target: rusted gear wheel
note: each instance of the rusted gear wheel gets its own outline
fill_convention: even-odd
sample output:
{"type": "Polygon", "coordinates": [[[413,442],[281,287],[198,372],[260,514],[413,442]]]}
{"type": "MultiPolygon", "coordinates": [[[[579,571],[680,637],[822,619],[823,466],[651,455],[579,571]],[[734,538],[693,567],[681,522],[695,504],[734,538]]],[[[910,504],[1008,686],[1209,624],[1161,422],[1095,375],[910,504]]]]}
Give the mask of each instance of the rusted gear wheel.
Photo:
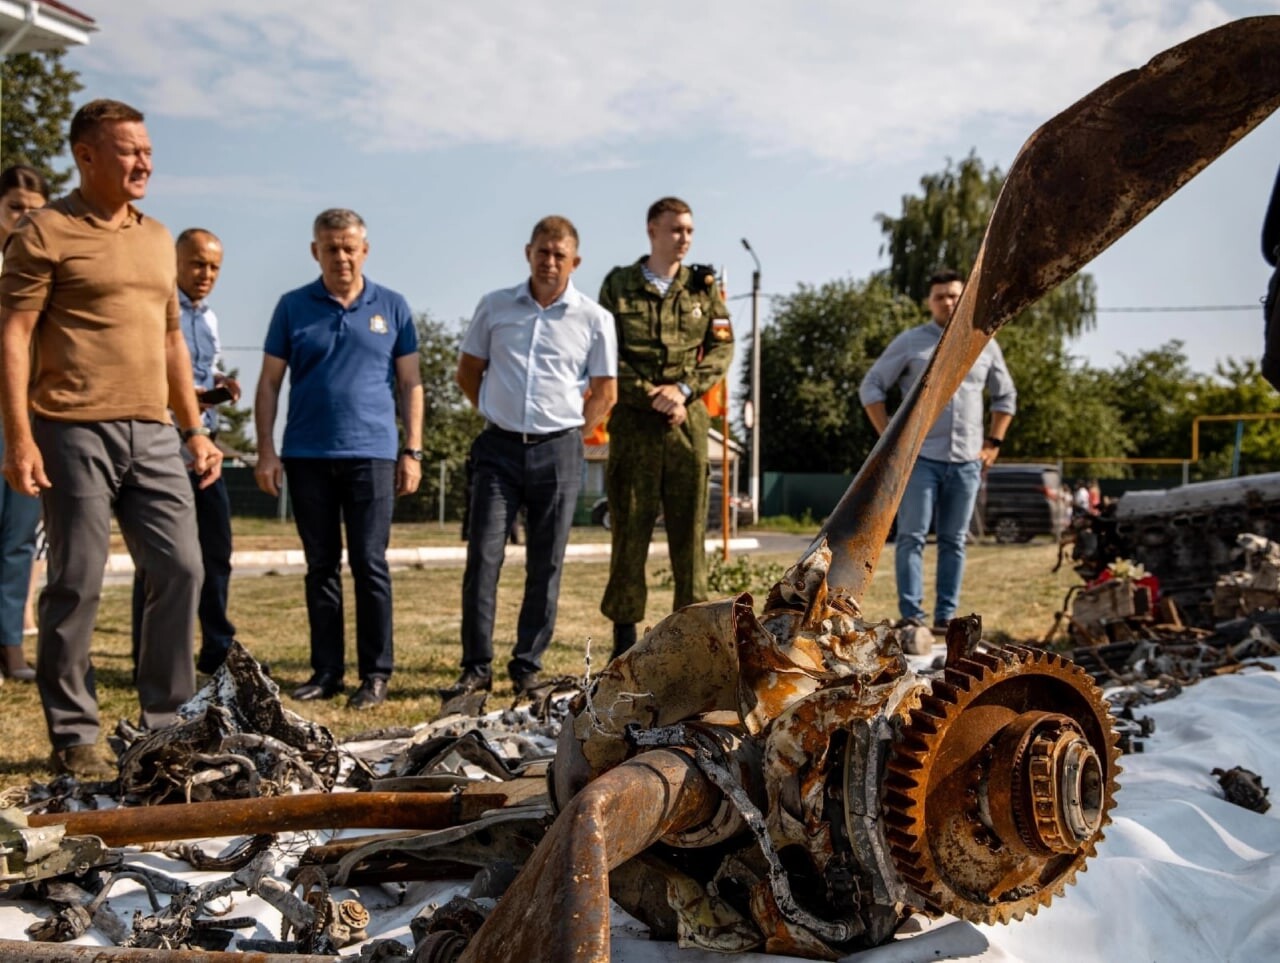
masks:
{"type": "Polygon", "coordinates": [[[1107,704],[1088,674],[1067,660],[1041,650],[1009,647],[956,659],[913,712],[895,744],[886,775],[884,800],[886,835],[897,870],[931,913],[947,912],[974,922],[993,923],[1020,919],[1062,893],[1095,850],[1114,803],[1119,750],[1107,704]]]}

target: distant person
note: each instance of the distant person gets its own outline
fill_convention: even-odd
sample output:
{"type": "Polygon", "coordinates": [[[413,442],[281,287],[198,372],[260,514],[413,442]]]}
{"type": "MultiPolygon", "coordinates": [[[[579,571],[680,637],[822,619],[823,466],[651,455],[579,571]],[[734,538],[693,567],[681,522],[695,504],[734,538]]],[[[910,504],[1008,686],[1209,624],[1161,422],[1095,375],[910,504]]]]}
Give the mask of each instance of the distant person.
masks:
{"type": "Polygon", "coordinates": [[[1090,512],[1092,505],[1091,490],[1084,480],[1079,480],[1076,484],[1073,497],[1073,509],[1079,514],[1084,515],[1090,512]]]}
{"type": "MultiPolygon", "coordinates": [[[[40,500],[16,490],[6,483],[0,489],[0,675],[13,680],[30,681],[35,680],[35,671],[27,663],[22,646],[26,627],[24,615],[33,586],[33,561],[36,549],[36,531],[40,516],[40,500]]],[[[49,197],[49,186],[42,174],[30,166],[14,165],[0,171],[0,251],[18,223],[28,211],[44,207],[49,197]]],[[[0,455],[4,443],[0,436],[0,455]]]]}
{"type": "MultiPolygon", "coordinates": [[[[895,553],[895,570],[901,617],[909,623],[924,625],[923,553],[927,535],[936,512],[937,572],[932,628],[943,629],[958,609],[966,551],[965,537],[984,469],[994,464],[1016,408],[1016,391],[998,344],[993,339],[985,346],[960,387],[927,434],[898,508],[895,553]],[[983,389],[991,396],[991,421],[984,436],[983,389]]],[[[882,435],[890,419],[885,402],[890,388],[897,384],[906,394],[924,371],[963,292],[963,277],[955,271],[943,270],[930,277],[927,306],[932,319],[897,336],[869,369],[860,386],[859,397],[876,432],[882,435]]]]}
{"type": "Polygon", "coordinates": [[[141,112],[118,101],[96,100],[82,106],[71,121],[69,139],[81,184],[71,194],[29,214],[8,239],[0,282],[0,338],[4,347],[0,397],[6,440],[3,475],[18,492],[41,496],[49,548],[48,583],[40,598],[37,677],[57,771],[81,777],[112,776],[116,770],[96,747],[99,719],[90,650],[108,550],[113,511],[136,564],[149,572],[136,683],[144,728],[167,727],[194,690],[193,630],[202,573],[192,492],[179,447],[185,440],[194,470],[209,485],[220,477],[221,457],[202,422],[191,377],[191,364],[180,327],[173,239],[163,225],[138,210],[152,172],[152,149],[141,112]]]}
{"type": "Polygon", "coordinates": [[[306,560],[305,588],[310,630],[312,676],[291,694],[299,701],[331,698],[344,690],[345,659],[343,594],[340,574],[344,523],[349,564],[355,588],[357,665],[361,684],[347,704],[354,709],[369,709],[385,701],[394,664],[391,579],[386,557],[395,497],[416,491],[421,481],[423,400],[416,328],[408,304],[401,295],[366,278],[362,270],[369,251],[365,222],[352,210],[330,208],[315,218],[311,251],[321,270],[320,278],[281,297],[269,325],[255,401],[255,421],[259,452],[255,476],[261,490],[277,497],[286,475],[294,516],[306,560]],[[290,394],[281,455],[277,455],[273,434],[285,370],[290,371],[290,394]],[[396,425],[397,399],[405,435],[405,447],[399,445],[396,425]]]}
{"type": "Polygon", "coordinates": [[[708,505],[708,433],[711,421],[701,397],[725,376],[733,356],[733,334],[712,267],[684,264],[695,229],[690,206],[676,197],[664,197],[650,206],[645,221],[651,251],[633,264],[614,268],[603,281],[599,303],[614,315],[618,340],[618,403],[610,418],[606,489],[612,521],[610,571],[600,610],[613,624],[613,653],[615,657],[635,644],[637,623],[644,619],[647,601],[646,566],[654,525],[660,512],[664,514],[674,588],[673,610],[707,599],[707,569],[704,543],[708,505]]]}
{"type": "Polygon", "coordinates": [[[616,397],[617,352],[612,316],[571,284],[571,274],[580,264],[578,231],[568,219],[552,215],[537,222],[525,250],[531,276],[514,287],[493,291],[481,299],[462,343],[456,379],[465,395],[484,417],[487,424],[471,446],[470,532],[462,590],[462,673],[456,683],[440,692],[446,698],[492,686],[493,635],[499,578],[509,531],[522,508],[526,515],[526,576],[514,650],[506,670],[518,695],[539,686],[542,657],[553,637],[564,556],[583,475],[583,439],[608,413],[616,397]],[[589,398],[583,402],[582,384],[590,384],[589,398]]]}
{"type": "Polygon", "coordinates": [[[1264,307],[1265,327],[1265,340],[1264,353],[1261,364],[1261,372],[1266,380],[1275,388],[1280,389],[1280,262],[1280,188],[1280,171],[1278,171],[1264,222],[1261,239],[1262,253],[1267,262],[1275,269],[1270,281],[1264,307]]]}
{"type": "MultiPolygon", "coordinates": [[[[202,422],[215,442],[220,425],[217,405],[240,400],[240,384],[222,371],[218,319],[206,301],[219,278],[223,257],[221,241],[211,232],[194,227],[180,233],[176,246],[178,292],[181,328],[191,360],[193,382],[201,400],[202,422]],[[205,395],[221,389],[226,398],[206,402],[205,395]]],[[[198,610],[202,638],[196,665],[198,672],[212,674],[223,664],[237,630],[227,614],[231,567],[232,543],[230,500],[224,478],[202,487],[200,475],[189,474],[193,492],[204,575],[198,610]]],[[[135,654],[140,643],[141,619],[148,588],[146,571],[138,568],[133,582],[133,640],[135,654]]]]}

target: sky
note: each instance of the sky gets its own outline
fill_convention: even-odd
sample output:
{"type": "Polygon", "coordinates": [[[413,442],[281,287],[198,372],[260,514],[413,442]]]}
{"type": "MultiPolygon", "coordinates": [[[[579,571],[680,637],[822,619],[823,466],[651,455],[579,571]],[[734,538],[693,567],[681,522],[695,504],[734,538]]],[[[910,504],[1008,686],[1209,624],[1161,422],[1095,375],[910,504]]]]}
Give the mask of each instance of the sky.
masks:
{"type": "MultiPolygon", "coordinates": [[[[533,223],[550,212],[570,216],[580,229],[583,262],[573,280],[593,296],[608,269],[647,253],[643,214],[654,199],[672,193],[692,204],[697,231],[689,260],[725,268],[739,339],[749,341],[751,260],[739,239],[748,237],[762,264],[762,291],[774,296],[839,278],[862,278],[885,265],[876,213],[896,214],[921,177],[973,152],[1006,170],[1022,142],[1039,125],[1105,80],[1200,32],[1241,16],[1280,14],[1280,0],[987,0],[980,4],[917,0],[712,0],[696,5],[658,0],[643,5],[539,0],[380,0],[364,3],[335,0],[73,0],[101,26],[90,45],[67,54],[85,86],[77,101],[111,96],[145,111],[157,167],[143,208],[172,229],[205,226],[225,242],[224,272],[211,301],[220,318],[227,360],[253,389],[266,323],[279,296],[319,275],[309,252],[311,220],[325,207],[353,207],[370,225],[369,278],[402,292],[416,311],[461,324],[485,291],[516,284],[528,275],[522,251],[533,223]]],[[[1185,342],[1194,367],[1207,372],[1223,357],[1258,357],[1262,342],[1261,310],[1129,312],[1116,308],[1256,306],[1269,276],[1257,239],[1280,157],[1280,118],[1272,117],[1086,268],[1097,281],[1100,311],[1096,330],[1074,342],[1073,353],[1100,367],[1177,337],[1185,342]]]]}

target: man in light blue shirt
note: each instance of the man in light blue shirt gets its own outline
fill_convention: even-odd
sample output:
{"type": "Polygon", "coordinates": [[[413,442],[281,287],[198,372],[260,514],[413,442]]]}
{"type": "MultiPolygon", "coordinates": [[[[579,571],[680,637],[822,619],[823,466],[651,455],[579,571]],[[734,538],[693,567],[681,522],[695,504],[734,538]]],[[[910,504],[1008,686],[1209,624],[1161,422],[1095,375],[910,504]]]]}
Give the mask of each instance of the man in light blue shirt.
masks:
{"type": "Polygon", "coordinates": [[[553,636],[564,555],[584,469],[582,438],[607,416],[616,399],[617,352],[613,316],[573,286],[569,277],[580,263],[577,230],[566,218],[553,216],[539,220],[525,249],[531,277],[515,287],[494,291],[481,299],[463,342],[455,380],[487,422],[471,449],[473,467],[468,550],[462,590],[462,674],[454,685],[440,691],[445,698],[492,687],[493,634],[497,586],[511,522],[523,506],[527,525],[526,578],[513,655],[506,668],[518,695],[538,687],[542,656],[553,636]]]}
{"type": "MultiPolygon", "coordinates": [[[[218,279],[223,259],[222,243],[211,231],[190,227],[180,234],[176,243],[178,297],[180,308],[180,327],[190,355],[193,381],[202,411],[202,424],[215,440],[220,426],[217,403],[202,401],[207,392],[225,388],[225,401],[236,402],[241,394],[239,383],[221,371],[221,349],[217,318],[207,301],[218,279]]],[[[222,477],[202,488],[200,476],[191,474],[204,576],[197,612],[202,634],[196,669],[210,675],[223,664],[237,630],[227,615],[232,549],[231,512],[227,487],[222,477]]],[[[134,578],[132,639],[135,664],[141,643],[141,628],[147,588],[146,571],[140,567],[134,578]]],[[[190,454],[184,451],[184,460],[190,465],[190,454]]]]}
{"type": "MultiPolygon", "coordinates": [[[[901,617],[923,625],[923,549],[935,513],[938,556],[933,627],[942,629],[957,611],[965,558],[965,538],[984,469],[994,463],[1016,408],[1016,391],[998,344],[992,339],[984,348],[962,384],[926,436],[898,510],[895,568],[901,617]],[[983,388],[991,397],[991,420],[988,432],[983,434],[983,388]]],[[[963,278],[955,271],[940,271],[931,277],[927,305],[933,320],[898,335],[866,374],[860,386],[859,397],[876,431],[882,434],[890,420],[884,400],[893,384],[908,392],[924,370],[963,291],[963,278]]]]}

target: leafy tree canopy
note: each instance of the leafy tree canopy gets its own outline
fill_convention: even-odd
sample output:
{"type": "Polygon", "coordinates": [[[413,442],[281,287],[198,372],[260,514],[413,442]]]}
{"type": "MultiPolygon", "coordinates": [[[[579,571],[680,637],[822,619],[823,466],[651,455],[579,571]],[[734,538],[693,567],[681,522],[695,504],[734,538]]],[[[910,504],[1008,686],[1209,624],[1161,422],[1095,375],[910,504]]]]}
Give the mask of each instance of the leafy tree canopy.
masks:
{"type": "Polygon", "coordinates": [[[59,162],[66,153],[68,128],[73,112],[72,97],[83,88],[76,72],[61,65],[63,53],[59,52],[20,53],[1,58],[0,73],[2,108],[0,119],[0,168],[21,162],[40,170],[49,182],[53,194],[61,194],[65,189],[72,170],[59,162]]]}
{"type": "Polygon", "coordinates": [[[463,333],[459,325],[450,325],[422,313],[416,319],[419,342],[419,363],[424,392],[423,473],[422,483],[413,501],[415,510],[398,509],[397,517],[437,518],[440,489],[440,463],[445,462],[445,494],[446,516],[453,520],[461,516],[465,494],[465,462],[472,442],[483,426],[483,420],[466,399],[454,380],[463,333]]]}
{"type": "MultiPolygon", "coordinates": [[[[839,280],[814,287],[803,285],[793,294],[775,300],[772,322],[762,330],[761,407],[762,467],[767,470],[822,472],[855,472],[877,440],[858,399],[858,386],[868,367],[898,333],[922,321],[920,310],[912,301],[893,292],[881,277],[865,281],[839,280]]],[[[745,371],[741,397],[747,397],[751,372],[745,371]]]]}

